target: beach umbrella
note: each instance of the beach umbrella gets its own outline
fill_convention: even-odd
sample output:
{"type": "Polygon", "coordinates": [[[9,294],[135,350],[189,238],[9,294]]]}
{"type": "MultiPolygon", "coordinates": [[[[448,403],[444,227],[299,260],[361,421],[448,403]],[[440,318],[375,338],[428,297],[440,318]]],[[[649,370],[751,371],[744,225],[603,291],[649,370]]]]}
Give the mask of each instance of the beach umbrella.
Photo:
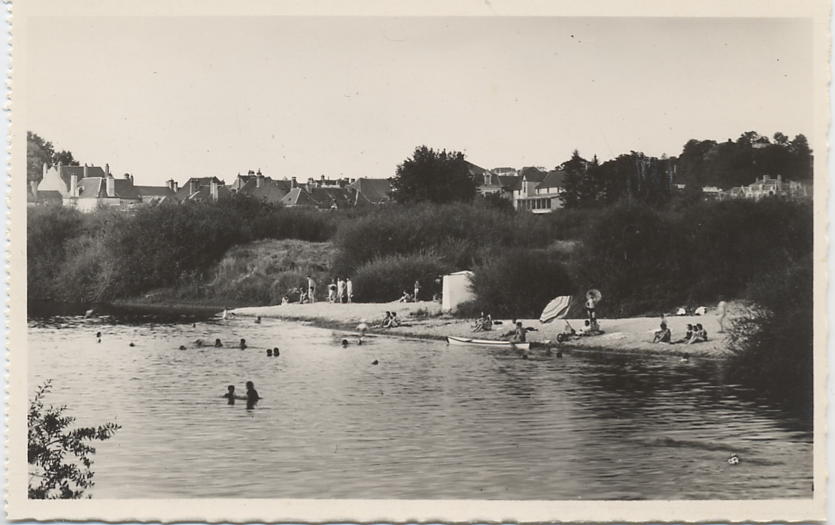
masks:
{"type": "Polygon", "coordinates": [[[545,323],[549,322],[554,319],[563,318],[567,315],[571,305],[571,296],[558,296],[546,305],[540,317],[540,322],[545,323]]]}
{"type": "Polygon", "coordinates": [[[586,294],[586,298],[593,301],[596,305],[602,298],[602,294],[599,290],[595,289],[589,289],[586,294]]]}

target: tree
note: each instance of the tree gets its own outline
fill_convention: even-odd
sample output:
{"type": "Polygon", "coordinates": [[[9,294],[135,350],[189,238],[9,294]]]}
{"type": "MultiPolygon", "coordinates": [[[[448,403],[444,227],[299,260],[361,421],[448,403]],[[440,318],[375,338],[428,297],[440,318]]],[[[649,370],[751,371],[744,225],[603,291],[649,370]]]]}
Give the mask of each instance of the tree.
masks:
{"type": "Polygon", "coordinates": [[[56,152],[53,144],[31,131],[27,131],[27,181],[39,181],[42,179],[44,163],[49,167],[55,166],[59,163],[69,166],[72,165],[78,166],[79,162],[75,159],[70,151],[64,150],[56,152]]]}
{"type": "Polygon", "coordinates": [[[565,172],[564,185],[564,190],[560,196],[565,208],[573,208],[582,207],[584,199],[584,179],[588,162],[580,156],[579,151],[575,149],[572,153],[571,159],[563,164],[560,168],[565,172]]]}
{"type": "Polygon", "coordinates": [[[84,491],[94,485],[91,456],[95,453],[95,449],[87,443],[94,440],[103,441],[109,439],[121,427],[117,424],[109,423],[96,427],[83,427],[69,429],[76,419],[64,414],[66,407],[45,406],[43,398],[51,388],[51,382],[47,381],[36,390],[28,412],[28,452],[29,474],[28,495],[29,499],[76,499],[82,497],[84,491]]]}
{"type": "Polygon", "coordinates": [[[412,157],[407,159],[397,167],[396,175],[392,180],[392,196],[399,203],[413,203],[427,201],[442,203],[457,201],[471,202],[476,195],[476,186],[471,177],[463,153],[443,150],[437,151],[426,146],[416,148],[412,157]]]}

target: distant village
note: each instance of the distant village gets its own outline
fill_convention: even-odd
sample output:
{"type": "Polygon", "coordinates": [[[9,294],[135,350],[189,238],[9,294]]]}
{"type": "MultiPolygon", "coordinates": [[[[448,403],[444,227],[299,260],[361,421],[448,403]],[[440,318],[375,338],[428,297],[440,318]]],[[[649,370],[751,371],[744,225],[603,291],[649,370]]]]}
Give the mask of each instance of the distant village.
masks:
{"type": "MultiPolygon", "coordinates": [[[[237,175],[231,185],[216,177],[191,177],[181,185],[173,179],[163,186],[138,185],[130,173],[115,177],[108,166],[65,166],[60,164],[50,167],[44,163],[41,181],[30,181],[27,190],[27,205],[32,206],[68,206],[88,213],[100,208],[130,210],[142,206],[174,205],[186,202],[212,202],[229,198],[237,194],[253,197],[269,204],[325,210],[334,210],[383,205],[391,202],[391,179],[375,178],[310,178],[300,182],[296,177],[276,179],[261,173],[260,169],[237,175]]],[[[551,213],[563,207],[561,196],[564,191],[566,173],[562,169],[547,170],[543,167],[527,167],[520,169],[505,167],[486,169],[468,162],[470,174],[481,196],[496,194],[512,202],[514,209],[538,214],[551,213]]],[[[710,199],[758,199],[773,196],[796,199],[810,199],[812,191],[808,184],[784,179],[781,175],[763,175],[752,184],[725,190],[711,186],[700,188],[704,197],[710,199]]],[[[673,184],[673,190],[684,191],[684,185],[673,184]]]]}

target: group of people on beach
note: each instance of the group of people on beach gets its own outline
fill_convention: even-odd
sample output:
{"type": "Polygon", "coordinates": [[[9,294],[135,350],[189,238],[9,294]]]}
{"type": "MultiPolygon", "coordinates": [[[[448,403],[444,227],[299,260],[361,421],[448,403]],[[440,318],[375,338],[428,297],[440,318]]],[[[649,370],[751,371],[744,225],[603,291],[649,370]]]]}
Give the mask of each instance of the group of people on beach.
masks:
{"type": "Polygon", "coordinates": [[[662,317],[659,329],[654,332],[653,343],[684,344],[692,344],[707,341],[708,335],[701,323],[693,324],[687,324],[687,329],[685,335],[680,339],[673,341],[671,331],[664,318],[662,317]]]}
{"type": "Polygon", "coordinates": [[[400,320],[397,316],[397,313],[393,311],[386,311],[384,316],[382,320],[380,321],[379,326],[383,328],[395,328],[401,326],[400,320]]]}
{"type": "MultiPolygon", "coordinates": [[[[329,303],[351,303],[353,296],[353,284],[350,278],[337,277],[333,279],[328,285],[328,297],[327,299],[329,303]]],[[[308,276],[308,287],[313,280],[308,276]]],[[[314,290],[315,295],[315,282],[313,282],[314,290]]]]}
{"type": "Polygon", "coordinates": [[[420,290],[420,283],[416,280],[414,284],[414,293],[410,294],[407,290],[403,290],[401,297],[398,300],[398,302],[406,303],[411,302],[418,302],[419,298],[420,290]]]}
{"type": "Polygon", "coordinates": [[[485,315],[485,313],[481,312],[479,317],[474,321],[472,330],[473,332],[486,331],[491,331],[493,326],[493,321],[492,317],[489,313],[485,315]]]}

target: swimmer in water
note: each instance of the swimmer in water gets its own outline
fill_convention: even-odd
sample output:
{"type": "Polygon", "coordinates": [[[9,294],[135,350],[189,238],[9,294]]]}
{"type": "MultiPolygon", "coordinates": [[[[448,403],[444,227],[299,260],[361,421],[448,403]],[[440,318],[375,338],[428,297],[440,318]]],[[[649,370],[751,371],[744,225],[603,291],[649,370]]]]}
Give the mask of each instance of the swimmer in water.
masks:
{"type": "Polygon", "coordinates": [[[194,343],[196,347],[202,347],[204,344],[203,340],[198,338],[199,339],[196,339],[194,343]]]}
{"type": "Polygon", "coordinates": [[[273,354],[271,349],[267,349],[266,351],[266,355],[268,356],[272,356],[273,354]]]}
{"type": "Polygon", "coordinates": [[[240,341],[239,346],[240,349],[242,350],[247,348],[246,341],[246,340],[242,338],[240,341]]]}
{"type": "Polygon", "coordinates": [[[247,405],[247,409],[253,409],[259,400],[261,399],[254,387],[253,381],[247,381],[246,383],[247,393],[246,397],[247,405]]]}
{"type": "Polygon", "coordinates": [[[217,347],[223,347],[223,345],[220,339],[218,337],[215,341],[214,346],[217,347]]]}
{"type": "Polygon", "coordinates": [[[343,348],[346,348],[349,344],[348,340],[346,339],[342,339],[341,344],[343,348]]]}
{"type": "Polygon", "coordinates": [[[237,398],[242,400],[247,398],[235,395],[235,389],[234,385],[230,385],[226,388],[228,388],[228,392],[221,397],[227,399],[227,405],[234,405],[237,398]]]}
{"type": "Polygon", "coordinates": [[[257,316],[255,320],[256,325],[261,323],[261,316],[257,316]]]}
{"type": "Polygon", "coordinates": [[[278,346],[273,349],[273,355],[274,357],[278,357],[280,354],[278,346]]]}

